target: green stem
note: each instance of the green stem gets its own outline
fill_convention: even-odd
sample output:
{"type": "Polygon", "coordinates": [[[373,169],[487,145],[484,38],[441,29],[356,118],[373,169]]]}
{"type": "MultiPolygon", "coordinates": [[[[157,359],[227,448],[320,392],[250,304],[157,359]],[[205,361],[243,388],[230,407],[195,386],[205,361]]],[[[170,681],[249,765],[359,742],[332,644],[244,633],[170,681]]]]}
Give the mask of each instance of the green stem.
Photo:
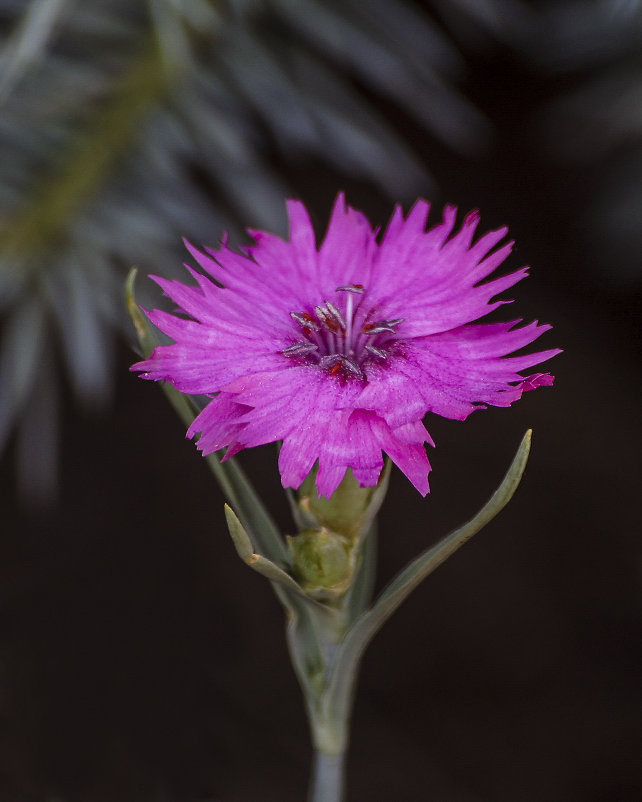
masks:
{"type": "Polygon", "coordinates": [[[376,547],[376,520],[369,522],[369,531],[363,542],[363,550],[353,586],[342,600],[338,600],[335,607],[325,609],[322,604],[312,610],[307,623],[293,618],[288,629],[288,638],[294,665],[304,694],[314,749],[314,761],[308,802],[341,802],[344,797],[344,769],[349,736],[350,723],[359,658],[355,657],[355,664],[349,668],[352,681],[339,698],[332,693],[333,679],[350,628],[367,607],[372,589],[376,547]],[[314,661],[310,659],[309,647],[312,642],[316,648],[314,661]]]}
{"type": "Polygon", "coordinates": [[[344,784],[345,752],[337,754],[332,754],[317,750],[314,755],[314,764],[309,796],[309,802],[341,802],[344,798],[344,784]]]}
{"type": "MultiPolygon", "coordinates": [[[[341,802],[344,798],[344,770],[349,734],[353,695],[350,691],[337,706],[329,692],[331,677],[339,655],[348,625],[344,609],[343,614],[338,614],[333,620],[316,618],[316,635],[321,661],[317,676],[308,676],[302,684],[306,702],[314,750],[314,760],[308,802],[341,802]]],[[[355,666],[352,676],[357,676],[355,666]]]]}

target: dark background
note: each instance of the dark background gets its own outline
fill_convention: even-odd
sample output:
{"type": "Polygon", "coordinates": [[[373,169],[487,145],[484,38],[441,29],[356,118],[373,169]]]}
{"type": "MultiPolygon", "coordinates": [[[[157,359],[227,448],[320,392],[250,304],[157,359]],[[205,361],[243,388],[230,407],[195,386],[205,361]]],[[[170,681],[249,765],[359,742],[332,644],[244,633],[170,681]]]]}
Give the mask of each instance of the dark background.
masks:
{"type": "MultiPolygon", "coordinates": [[[[429,164],[441,190],[435,200],[481,210],[481,231],[506,223],[518,243],[508,268],[532,264],[532,276],[514,289],[511,315],[553,323],[541,346],[565,348],[550,365],[556,386],[528,394],[514,408],[480,411],[464,424],[433,418],[426,423],[435,440],[430,496],[423,501],[397,470],[381,516],[379,558],[381,586],[411,557],[475,512],[500,481],[526,427],[534,430],[532,455],[522,485],[507,509],[420,588],[378,636],[365,657],[356,705],[348,777],[351,800],[443,800],[447,802],[624,802],[642,799],[640,719],[639,334],[640,284],[635,277],[620,281],[593,249],[594,237],[580,211],[603,177],[605,164],[555,160],[537,140],[537,111],[560,92],[559,79],[521,61],[499,41],[482,54],[471,47],[463,89],[495,124],[495,143],[487,154],[464,159],[432,141],[399,109],[378,99],[379,106],[429,164]]],[[[7,802],[170,802],[281,802],[304,799],[311,753],[303,709],[283,637],[283,615],[266,582],[239,563],[225,531],[220,492],[159,389],[127,373],[136,354],[122,342],[117,357],[115,402],[104,415],[81,414],[65,401],[59,502],[41,508],[17,498],[10,449],[0,469],[3,528],[0,544],[0,799],[7,802]]],[[[270,157],[310,208],[321,234],[338,188],[376,224],[385,225],[392,205],[378,190],[311,159],[292,164],[275,148],[270,157]]],[[[292,527],[279,487],[273,446],[240,456],[286,533],[292,527]]]]}

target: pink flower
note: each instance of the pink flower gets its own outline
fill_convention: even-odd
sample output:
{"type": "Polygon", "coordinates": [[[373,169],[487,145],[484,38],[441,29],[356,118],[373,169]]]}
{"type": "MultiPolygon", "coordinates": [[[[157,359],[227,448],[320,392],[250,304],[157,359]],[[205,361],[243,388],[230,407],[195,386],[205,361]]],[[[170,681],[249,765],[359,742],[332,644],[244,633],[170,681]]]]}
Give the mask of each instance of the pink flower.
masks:
{"type": "Polygon", "coordinates": [[[289,200],[290,242],[265,232],[249,231],[256,243],[238,254],[224,244],[203,254],[187,243],[189,251],[209,277],[188,268],[198,286],[154,278],[189,320],[158,310],[149,313],[150,320],[176,343],[157,347],[149,358],[132,366],[147,379],[169,381],[182,393],[210,395],[211,400],[188,429],[188,438],[200,433],[198,448],[205,454],[227,447],[226,458],[245,448],[282,440],[279,463],[283,486],[297,488],[318,460],[317,484],[320,494],[331,496],[350,466],[362,487],[376,484],[383,466],[384,451],[421,493],[427,494],[430,467],[424,443],[434,445],[422,421],[428,412],[459,420],[485,405],[508,406],[527,390],[553,383],[549,373],[522,377],[519,372],[560,353],[558,349],[510,357],[506,355],[532,342],[551,326],[533,323],[517,327],[520,319],[505,323],[472,323],[507,301],[491,300],[527,275],[527,267],[488,282],[484,281],[511,252],[512,242],[491,251],[507,234],[506,227],[486,234],[472,243],[479,215],[471,212],[454,235],[456,209],[447,205],[441,223],[426,231],[429,203],[419,199],[405,219],[398,206],[381,240],[362,213],[346,205],[343,195],[338,196],[323,244],[317,249],[314,231],[303,203],[289,200]]]}

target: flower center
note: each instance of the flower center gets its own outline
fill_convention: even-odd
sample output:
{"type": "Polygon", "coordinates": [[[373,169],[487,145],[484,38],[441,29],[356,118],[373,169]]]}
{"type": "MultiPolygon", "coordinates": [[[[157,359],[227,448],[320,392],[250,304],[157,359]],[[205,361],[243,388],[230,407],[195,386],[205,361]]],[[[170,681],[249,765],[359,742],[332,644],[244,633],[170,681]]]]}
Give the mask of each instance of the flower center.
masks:
{"type": "Polygon", "coordinates": [[[387,360],[391,347],[397,340],[396,328],[404,319],[372,320],[372,311],[361,304],[366,290],[359,283],[337,287],[336,291],[344,296],[345,301],[338,301],[336,305],[328,300],[314,307],[314,311],[290,312],[292,318],[299,326],[303,338],[281,351],[285,356],[303,358],[307,363],[319,365],[331,374],[341,374],[346,378],[350,376],[365,379],[363,364],[369,360],[387,360]]]}

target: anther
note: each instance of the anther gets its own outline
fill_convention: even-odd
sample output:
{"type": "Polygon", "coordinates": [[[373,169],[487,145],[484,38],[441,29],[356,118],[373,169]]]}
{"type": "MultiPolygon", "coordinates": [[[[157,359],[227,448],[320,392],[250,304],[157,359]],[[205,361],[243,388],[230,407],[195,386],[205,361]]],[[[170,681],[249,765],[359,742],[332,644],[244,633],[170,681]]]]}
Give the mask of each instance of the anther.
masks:
{"type": "Polygon", "coordinates": [[[366,344],[365,349],[372,354],[382,359],[387,359],[388,354],[383,350],[372,345],[366,344]]]}
{"type": "Polygon", "coordinates": [[[320,330],[319,326],[311,315],[307,313],[290,312],[290,316],[297,322],[305,329],[316,331],[320,330]]]}
{"type": "Polygon", "coordinates": [[[318,346],[312,343],[308,343],[300,342],[292,345],[282,350],[281,353],[287,356],[291,356],[304,355],[312,352],[318,350],[318,346]]]}
{"type": "Polygon", "coordinates": [[[386,321],[382,321],[377,323],[368,324],[363,327],[363,333],[367,335],[374,335],[385,332],[393,332],[395,331],[394,327],[388,325],[386,321]]]}
{"type": "Polygon", "coordinates": [[[344,291],[353,293],[364,294],[365,290],[364,286],[360,284],[353,284],[347,285],[337,287],[335,291],[344,291]]]}
{"type": "Polygon", "coordinates": [[[359,365],[353,358],[348,356],[344,356],[342,360],[342,365],[355,375],[359,376],[361,378],[365,377],[359,365]]]}
{"type": "Polygon", "coordinates": [[[382,320],[364,325],[363,330],[363,334],[370,335],[385,332],[394,332],[396,326],[403,322],[403,317],[390,320],[382,320]]]}
{"type": "Polygon", "coordinates": [[[337,332],[340,326],[340,324],[326,307],[320,305],[315,306],[315,311],[320,322],[325,328],[332,332],[337,332]]]}
{"type": "Polygon", "coordinates": [[[327,368],[331,374],[337,374],[342,368],[349,373],[363,379],[364,375],[358,364],[350,357],[340,354],[333,354],[321,358],[320,362],[321,366],[327,368]]]}
{"type": "Polygon", "coordinates": [[[347,325],[344,317],[340,310],[329,301],[326,301],[326,306],[329,311],[334,318],[339,324],[341,328],[345,330],[347,325]]]}

